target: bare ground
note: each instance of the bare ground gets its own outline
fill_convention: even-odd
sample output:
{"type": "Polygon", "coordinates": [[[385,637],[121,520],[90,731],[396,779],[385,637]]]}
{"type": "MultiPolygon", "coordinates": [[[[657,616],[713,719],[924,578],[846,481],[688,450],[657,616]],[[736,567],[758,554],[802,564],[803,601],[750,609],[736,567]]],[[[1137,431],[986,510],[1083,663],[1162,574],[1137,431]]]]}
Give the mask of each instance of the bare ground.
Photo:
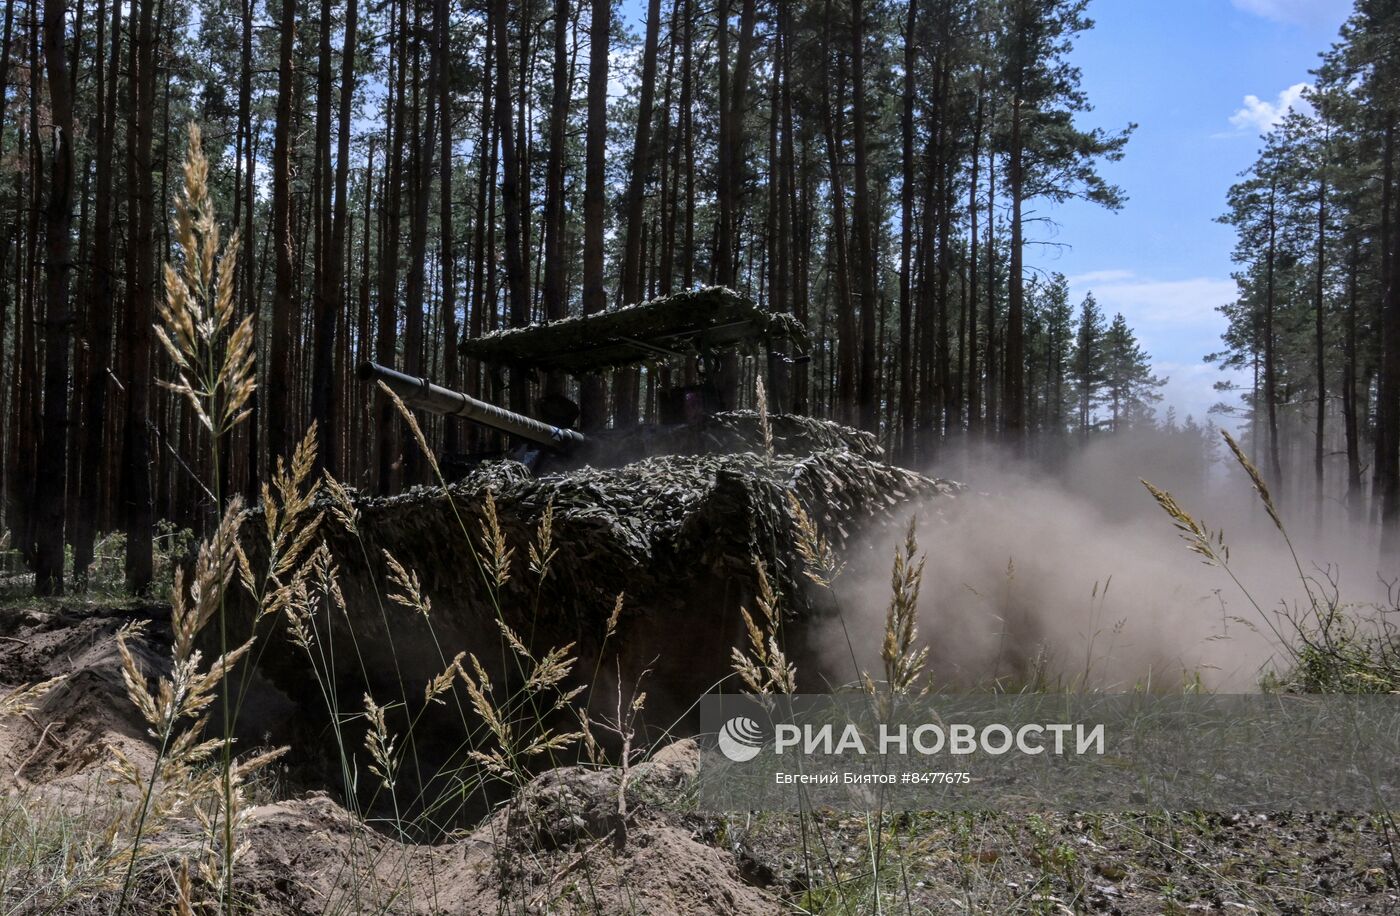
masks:
{"type": "MultiPolygon", "coordinates": [[[[359,821],[326,792],[304,792],[257,806],[243,835],[250,851],[238,867],[236,893],[251,913],[296,914],[309,912],[478,913],[588,912],[593,913],[768,914],[785,909],[776,896],[743,880],[736,856],[704,838],[718,835],[703,820],[657,803],[691,780],[699,760],[695,744],[681,741],[625,774],[613,769],[562,768],[544,773],[476,829],[448,843],[432,846],[401,842],[359,821]]],[[[148,735],[125,695],[114,636],[123,623],[151,620],[149,632],[131,644],[148,674],[161,672],[168,651],[161,645],[164,608],[25,603],[0,610],[0,691],[64,673],[70,677],[32,713],[11,719],[0,733],[0,780],[10,805],[97,830],[103,821],[104,765],[115,748],[148,767],[155,755],[148,735]]],[[[141,865],[136,912],[168,912],[174,888],[175,861],[198,845],[198,825],[190,821],[187,833],[172,829],[152,840],[152,856],[141,865]]],[[[5,883],[4,912],[106,912],[116,899],[112,887],[91,895],[17,885],[12,876],[5,883]]]]}
{"type": "MultiPolygon", "coordinates": [[[[257,790],[262,797],[244,834],[250,850],[238,869],[236,894],[250,912],[762,914],[784,912],[1013,913],[1400,913],[1393,825],[1386,817],[1362,814],[893,815],[875,832],[868,817],[820,811],[804,820],[778,814],[704,816],[686,809],[699,752],[682,740],[629,771],[568,767],[545,772],[479,826],[435,847],[397,840],[385,825],[366,825],[324,791],[291,790],[274,779],[257,790]],[[870,868],[877,842],[881,870],[870,868]]],[[[35,837],[36,857],[0,856],[0,912],[109,912],[120,881],[57,882],[62,862],[45,861],[69,846],[44,839],[83,828],[97,832],[118,801],[103,774],[114,749],[147,766],[155,753],[123,689],[113,634],[126,622],[148,620],[148,633],[132,645],[148,674],[162,671],[165,607],[28,601],[0,606],[0,691],[64,673],[70,678],[31,714],[8,719],[0,730],[0,837],[35,837]]],[[[137,872],[135,912],[169,912],[177,862],[199,847],[199,827],[193,820],[154,839],[137,872]]]]}

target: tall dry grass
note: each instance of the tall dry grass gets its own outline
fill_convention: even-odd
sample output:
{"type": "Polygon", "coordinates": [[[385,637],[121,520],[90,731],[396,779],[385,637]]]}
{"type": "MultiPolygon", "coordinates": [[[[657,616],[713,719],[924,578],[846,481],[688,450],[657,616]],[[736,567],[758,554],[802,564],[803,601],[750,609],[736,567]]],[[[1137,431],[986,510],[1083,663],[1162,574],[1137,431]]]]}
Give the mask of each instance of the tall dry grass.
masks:
{"type": "MultiPolygon", "coordinates": [[[[140,790],[140,801],[115,835],[129,850],[117,911],[121,913],[130,898],[143,841],[179,813],[194,813],[205,834],[196,869],[203,889],[223,910],[232,907],[237,863],[248,851],[238,836],[248,817],[245,781],[285,752],[285,747],[240,758],[233,745],[238,705],[231,674],[254,650],[256,632],[238,645],[230,644],[227,598],[235,578],[256,599],[257,619],[278,615],[302,588],[305,567],[299,564],[320,520],[309,513],[316,487],[309,479],[315,458],[314,435],[309,434],[294,453],[290,469],[280,462],[270,485],[263,485],[260,502],[272,549],[266,570],[254,570],[239,543],[246,513],[240,496],[225,501],[220,489],[223,439],[249,416],[248,402],[255,388],[252,315],[238,319],[234,293],[239,243],[237,232],[223,249],[208,186],[209,166],[198,127],[191,124],[176,211],[177,262],[164,267],[164,292],[156,334],[173,362],[175,378],[160,383],[183,397],[206,433],[211,478],[205,485],[220,516],[212,534],[202,542],[190,576],[178,569],[171,593],[171,674],[159,678],[154,693],[146,687],[146,676],[127,647],[130,631],[117,635],[127,693],[156,739],[156,757],[147,772],[119,754],[113,766],[117,780],[140,790]],[[219,655],[206,666],[196,643],[210,623],[217,624],[219,655]],[[221,727],[211,739],[207,710],[221,697],[221,727]]],[[[190,862],[182,862],[178,892],[182,906],[191,906],[190,862]]]]}
{"type": "Polygon", "coordinates": [[[1253,620],[1234,618],[1252,627],[1261,623],[1271,637],[1278,662],[1264,672],[1260,685],[1266,689],[1308,692],[1386,693],[1400,692],[1400,590],[1389,582],[1385,604],[1349,602],[1343,597],[1339,573],[1333,566],[1304,565],[1263,474],[1228,430],[1220,432],[1233,459],[1244,472],[1280,538],[1295,572],[1300,598],[1266,608],[1232,567],[1230,547],[1222,530],[1213,530],[1179,504],[1171,494],[1143,479],[1143,485],[1176,528],[1188,549],[1208,565],[1224,571],[1253,610],[1253,620]]]}

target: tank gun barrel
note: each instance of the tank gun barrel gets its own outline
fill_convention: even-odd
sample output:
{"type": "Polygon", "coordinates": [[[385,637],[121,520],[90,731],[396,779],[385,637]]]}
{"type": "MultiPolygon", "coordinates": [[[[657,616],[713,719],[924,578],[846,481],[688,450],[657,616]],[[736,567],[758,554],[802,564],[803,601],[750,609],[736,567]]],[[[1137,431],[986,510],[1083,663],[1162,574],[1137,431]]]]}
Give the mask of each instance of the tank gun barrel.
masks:
{"type": "Polygon", "coordinates": [[[409,406],[441,415],[460,417],[553,448],[566,449],[583,444],[586,438],[575,430],[557,427],[432,383],[427,379],[412,376],[366,360],[358,367],[357,376],[362,382],[381,381],[409,406]]]}

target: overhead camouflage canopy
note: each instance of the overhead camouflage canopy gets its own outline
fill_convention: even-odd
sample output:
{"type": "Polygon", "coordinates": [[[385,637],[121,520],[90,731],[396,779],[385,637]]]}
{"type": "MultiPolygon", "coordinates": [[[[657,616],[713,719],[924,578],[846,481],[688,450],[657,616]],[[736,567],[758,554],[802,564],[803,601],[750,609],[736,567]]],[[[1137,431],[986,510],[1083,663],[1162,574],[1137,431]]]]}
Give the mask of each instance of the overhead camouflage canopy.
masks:
{"type": "Polygon", "coordinates": [[[807,333],[792,314],[766,311],[732,290],[722,287],[711,287],[664,296],[611,311],[562,319],[544,324],[501,330],[461,342],[462,355],[494,364],[573,373],[583,373],[680,356],[692,356],[745,343],[765,341],[771,346],[784,343],[805,351],[807,333]]]}
{"type": "MultiPolygon", "coordinates": [[[[763,450],[762,421],[758,413],[751,410],[734,410],[707,415],[696,423],[656,428],[636,427],[611,432],[606,455],[620,455],[635,458],[677,454],[722,454],[763,450]]],[[[829,421],[796,414],[775,414],[766,418],[775,451],[779,455],[804,457],[823,450],[846,450],[876,463],[885,463],[885,454],[874,434],[829,421]]]]}

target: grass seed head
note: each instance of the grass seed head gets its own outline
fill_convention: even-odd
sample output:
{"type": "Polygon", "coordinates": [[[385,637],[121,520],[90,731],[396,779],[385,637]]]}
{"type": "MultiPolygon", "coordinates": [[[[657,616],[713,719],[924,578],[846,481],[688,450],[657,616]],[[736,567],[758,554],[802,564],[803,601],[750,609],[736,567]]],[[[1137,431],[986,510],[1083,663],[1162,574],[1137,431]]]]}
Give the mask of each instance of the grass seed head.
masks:
{"type": "Polygon", "coordinates": [[[845,567],[837,559],[834,549],[792,491],[788,491],[786,496],[794,521],[796,549],[804,564],[804,574],[820,587],[830,588],[845,567]]]}

